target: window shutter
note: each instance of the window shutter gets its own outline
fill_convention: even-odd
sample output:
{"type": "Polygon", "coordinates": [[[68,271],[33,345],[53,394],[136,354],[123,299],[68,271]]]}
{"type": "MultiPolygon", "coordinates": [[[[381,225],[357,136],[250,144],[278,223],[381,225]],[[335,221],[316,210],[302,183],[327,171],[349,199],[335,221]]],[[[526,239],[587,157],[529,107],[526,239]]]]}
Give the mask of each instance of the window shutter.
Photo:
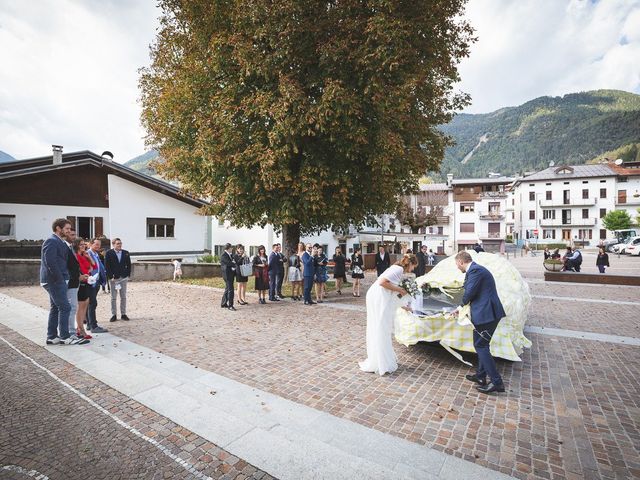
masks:
{"type": "Polygon", "coordinates": [[[94,220],[94,233],[95,237],[99,237],[103,235],[103,217],[95,217],[94,220]]]}

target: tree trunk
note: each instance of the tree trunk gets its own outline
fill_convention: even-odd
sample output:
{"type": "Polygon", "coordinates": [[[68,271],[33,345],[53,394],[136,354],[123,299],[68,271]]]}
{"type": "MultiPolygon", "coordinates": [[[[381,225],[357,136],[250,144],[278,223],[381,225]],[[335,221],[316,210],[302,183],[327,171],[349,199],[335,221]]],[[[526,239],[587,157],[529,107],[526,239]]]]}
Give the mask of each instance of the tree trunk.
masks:
{"type": "Polygon", "coordinates": [[[300,226],[299,222],[294,224],[288,224],[284,225],[282,229],[283,241],[283,253],[288,256],[293,253],[297,252],[297,245],[300,240],[300,226]]]}

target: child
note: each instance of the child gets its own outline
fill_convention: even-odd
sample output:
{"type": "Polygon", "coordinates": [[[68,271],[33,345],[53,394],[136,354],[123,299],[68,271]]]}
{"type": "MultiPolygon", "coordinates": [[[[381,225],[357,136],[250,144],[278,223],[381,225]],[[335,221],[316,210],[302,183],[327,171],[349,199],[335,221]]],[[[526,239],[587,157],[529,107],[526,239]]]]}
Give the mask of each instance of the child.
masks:
{"type": "Polygon", "coordinates": [[[181,262],[177,259],[176,259],[172,261],[173,266],[174,264],[174,269],[173,280],[176,281],[176,279],[180,279],[180,281],[182,277],[181,262]]]}

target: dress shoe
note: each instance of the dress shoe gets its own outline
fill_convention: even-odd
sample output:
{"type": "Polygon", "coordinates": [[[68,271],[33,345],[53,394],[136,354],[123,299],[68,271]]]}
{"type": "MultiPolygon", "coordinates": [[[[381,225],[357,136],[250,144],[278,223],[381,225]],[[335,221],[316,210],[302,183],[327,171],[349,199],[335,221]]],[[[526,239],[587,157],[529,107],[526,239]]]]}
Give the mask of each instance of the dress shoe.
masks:
{"type": "Polygon", "coordinates": [[[237,310],[234,306],[230,306],[229,305],[228,310],[235,311],[237,310]]]}
{"type": "Polygon", "coordinates": [[[489,393],[496,392],[505,392],[505,389],[503,384],[496,385],[491,382],[490,382],[485,386],[477,386],[476,388],[479,392],[487,394],[489,393]]]}
{"type": "Polygon", "coordinates": [[[121,315],[121,319],[127,321],[129,321],[130,320],[128,316],[126,314],[122,314],[124,315],[121,315]]]}
{"type": "Polygon", "coordinates": [[[481,379],[476,375],[475,374],[473,375],[468,374],[464,377],[468,380],[478,384],[478,385],[485,386],[487,385],[486,379],[481,379]]]}
{"type": "Polygon", "coordinates": [[[229,307],[228,306],[227,304],[223,304],[225,305],[221,305],[221,308],[225,309],[229,307]]]}
{"type": "Polygon", "coordinates": [[[116,315],[113,315],[110,319],[109,321],[111,322],[115,322],[117,319],[116,315]]]}

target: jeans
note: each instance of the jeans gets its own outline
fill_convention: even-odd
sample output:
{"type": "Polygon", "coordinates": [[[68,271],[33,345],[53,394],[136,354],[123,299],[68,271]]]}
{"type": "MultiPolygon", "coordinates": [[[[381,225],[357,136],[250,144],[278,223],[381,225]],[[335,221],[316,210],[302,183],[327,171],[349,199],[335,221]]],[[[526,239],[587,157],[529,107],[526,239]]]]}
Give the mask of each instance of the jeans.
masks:
{"type": "Polygon", "coordinates": [[[89,330],[94,330],[92,329],[98,326],[96,316],[97,301],[97,297],[99,286],[95,285],[96,286],[89,286],[89,304],[87,312],[87,326],[89,330]]]}
{"type": "Polygon", "coordinates": [[[115,316],[117,312],[117,298],[118,290],[120,293],[120,307],[121,315],[126,315],[126,293],[128,280],[118,279],[117,280],[111,279],[110,281],[109,279],[111,291],[111,310],[112,316],[115,316]],[[119,291],[116,287],[116,284],[120,286],[119,291]]]}
{"type": "Polygon", "coordinates": [[[67,297],[68,289],[66,282],[50,284],[44,285],[45,290],[48,292],[50,300],[50,310],[48,319],[47,334],[47,339],[52,339],[58,336],[63,339],[69,338],[69,327],[68,327],[70,308],[71,308],[67,297]]]}
{"type": "Polygon", "coordinates": [[[492,322],[474,326],[473,336],[474,346],[478,356],[477,378],[485,379],[488,374],[493,385],[502,385],[503,381],[497,370],[495,361],[490,351],[490,343],[492,336],[496,329],[500,320],[492,322]]]}
{"type": "Polygon", "coordinates": [[[70,309],[68,325],[69,335],[75,335],[76,331],[76,323],[75,321],[78,304],[78,288],[68,288],[67,293],[67,298],[70,305],[70,309]]]}
{"type": "Polygon", "coordinates": [[[605,272],[605,265],[597,265],[598,269],[599,269],[599,273],[600,273],[604,274],[605,272]]]}
{"type": "Polygon", "coordinates": [[[304,276],[303,279],[304,283],[303,284],[304,291],[303,289],[304,302],[307,303],[312,303],[311,292],[313,285],[313,276],[304,276]]]}

